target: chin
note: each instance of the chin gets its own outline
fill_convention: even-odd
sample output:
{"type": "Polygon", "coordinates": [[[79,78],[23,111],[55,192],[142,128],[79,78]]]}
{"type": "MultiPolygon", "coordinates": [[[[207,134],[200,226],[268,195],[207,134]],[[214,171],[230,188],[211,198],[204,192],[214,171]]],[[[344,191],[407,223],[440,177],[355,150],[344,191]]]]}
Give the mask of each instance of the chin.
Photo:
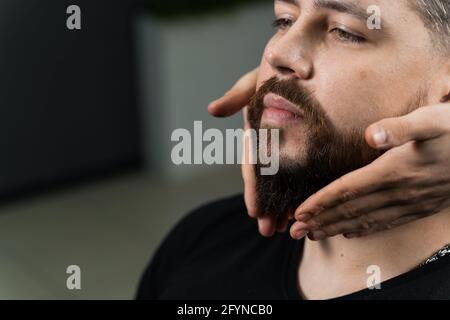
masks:
{"type": "Polygon", "coordinates": [[[292,164],[294,163],[298,165],[305,166],[307,163],[307,146],[304,144],[299,145],[298,143],[284,142],[280,147],[280,166],[292,164]]]}

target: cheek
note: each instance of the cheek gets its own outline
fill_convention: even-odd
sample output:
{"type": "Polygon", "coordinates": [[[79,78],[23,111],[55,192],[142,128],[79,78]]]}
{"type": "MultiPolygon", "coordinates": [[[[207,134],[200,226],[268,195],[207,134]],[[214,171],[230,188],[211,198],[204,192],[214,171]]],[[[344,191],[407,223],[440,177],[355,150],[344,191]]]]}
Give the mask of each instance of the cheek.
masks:
{"type": "Polygon", "coordinates": [[[331,60],[326,56],[320,56],[316,59],[315,68],[316,72],[313,86],[317,98],[323,106],[327,114],[339,130],[345,130],[357,128],[364,128],[373,123],[385,118],[400,116],[406,113],[412,98],[417,95],[419,89],[429,82],[427,75],[429,71],[428,64],[423,62],[427,59],[419,55],[408,58],[403,52],[396,55],[406,57],[402,59],[388,59],[386,54],[374,53],[364,57],[355,57],[351,60],[341,55],[331,60]]]}
{"type": "Polygon", "coordinates": [[[382,118],[379,98],[380,94],[384,90],[383,85],[378,76],[374,77],[371,76],[371,71],[366,69],[350,68],[345,70],[335,67],[328,67],[325,73],[317,75],[317,83],[316,97],[321,103],[327,115],[336,127],[338,129],[343,132],[357,128],[365,128],[373,122],[382,118]]]}

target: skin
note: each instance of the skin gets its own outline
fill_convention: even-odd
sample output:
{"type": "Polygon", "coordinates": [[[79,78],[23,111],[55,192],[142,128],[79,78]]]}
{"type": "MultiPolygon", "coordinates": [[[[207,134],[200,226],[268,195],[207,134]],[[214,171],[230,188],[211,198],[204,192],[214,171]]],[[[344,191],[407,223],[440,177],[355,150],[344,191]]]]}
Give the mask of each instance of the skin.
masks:
{"type": "MultiPolygon", "coordinates": [[[[317,98],[327,109],[327,114],[342,131],[357,125],[366,127],[366,142],[374,148],[389,150],[386,154],[369,165],[346,175],[316,193],[299,206],[295,214],[296,221],[291,228],[291,235],[297,239],[308,233],[312,239],[319,240],[341,234],[351,237],[366,236],[379,231],[392,228],[436,213],[449,206],[450,182],[450,151],[443,147],[450,143],[450,109],[448,104],[450,88],[448,63],[430,52],[431,48],[429,36],[416,16],[410,11],[406,17],[397,13],[405,10],[401,2],[371,1],[382,8],[383,20],[392,32],[380,34],[368,30],[354,18],[334,13],[331,22],[365,35],[370,43],[361,46],[342,42],[327,29],[327,34],[317,37],[316,24],[320,19],[308,1],[300,1],[305,19],[299,19],[300,11],[296,5],[275,1],[275,12],[278,18],[290,17],[298,20],[287,29],[280,31],[269,41],[260,67],[241,78],[227,94],[210,104],[209,112],[216,116],[229,116],[245,106],[261,82],[273,75],[295,77],[314,92],[317,98]],[[407,114],[403,109],[410,97],[419,89],[418,84],[430,84],[428,105],[407,114]],[[393,54],[401,58],[389,59],[393,54]],[[432,199],[425,204],[423,199],[432,199]]],[[[250,216],[257,218],[261,235],[270,236],[277,230],[284,231],[288,221],[276,221],[255,207],[255,183],[251,165],[242,165],[246,204],[250,216]]]]}

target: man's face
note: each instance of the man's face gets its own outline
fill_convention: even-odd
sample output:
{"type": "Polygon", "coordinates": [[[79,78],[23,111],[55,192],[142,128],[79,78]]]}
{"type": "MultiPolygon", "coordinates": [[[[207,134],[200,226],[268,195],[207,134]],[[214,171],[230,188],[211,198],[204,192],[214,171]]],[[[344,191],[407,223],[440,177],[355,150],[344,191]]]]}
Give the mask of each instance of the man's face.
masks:
{"type": "Polygon", "coordinates": [[[250,108],[250,121],[254,128],[280,128],[280,171],[277,177],[257,177],[260,209],[274,213],[285,214],[294,209],[308,196],[339,176],[366,164],[379,156],[364,143],[364,130],[370,124],[384,118],[403,115],[424,104],[438,64],[432,59],[433,49],[429,34],[422,21],[406,0],[397,1],[385,0],[275,0],[275,14],[278,27],[276,33],[268,43],[261,63],[258,81],[259,90],[250,108]],[[373,4],[380,9],[381,29],[369,29],[366,22],[371,14],[366,11],[373,4]]]}

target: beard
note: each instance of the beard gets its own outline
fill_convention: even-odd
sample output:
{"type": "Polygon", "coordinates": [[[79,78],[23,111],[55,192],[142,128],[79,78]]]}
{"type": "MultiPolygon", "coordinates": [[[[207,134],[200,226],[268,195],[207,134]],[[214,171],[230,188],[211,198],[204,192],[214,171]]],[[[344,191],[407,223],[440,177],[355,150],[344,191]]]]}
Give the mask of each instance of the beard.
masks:
{"type": "MultiPolygon", "coordinates": [[[[295,79],[279,80],[275,77],[265,82],[259,89],[251,100],[248,111],[248,119],[251,126],[258,134],[258,149],[260,146],[259,129],[273,129],[261,127],[261,119],[265,108],[263,101],[266,94],[271,93],[277,94],[298,106],[304,115],[302,121],[305,131],[305,142],[303,146],[298,146],[298,151],[295,155],[281,156],[277,175],[263,175],[259,174],[263,165],[258,161],[255,166],[257,202],[257,207],[261,212],[275,216],[279,219],[295,212],[296,208],[310,196],[340,177],[350,172],[367,165],[380,156],[383,152],[372,149],[366,144],[364,136],[365,128],[355,128],[344,133],[337,130],[326,114],[321,105],[308,90],[298,85],[295,79]]],[[[278,128],[280,132],[280,145],[283,145],[283,128],[278,128]]]]}

